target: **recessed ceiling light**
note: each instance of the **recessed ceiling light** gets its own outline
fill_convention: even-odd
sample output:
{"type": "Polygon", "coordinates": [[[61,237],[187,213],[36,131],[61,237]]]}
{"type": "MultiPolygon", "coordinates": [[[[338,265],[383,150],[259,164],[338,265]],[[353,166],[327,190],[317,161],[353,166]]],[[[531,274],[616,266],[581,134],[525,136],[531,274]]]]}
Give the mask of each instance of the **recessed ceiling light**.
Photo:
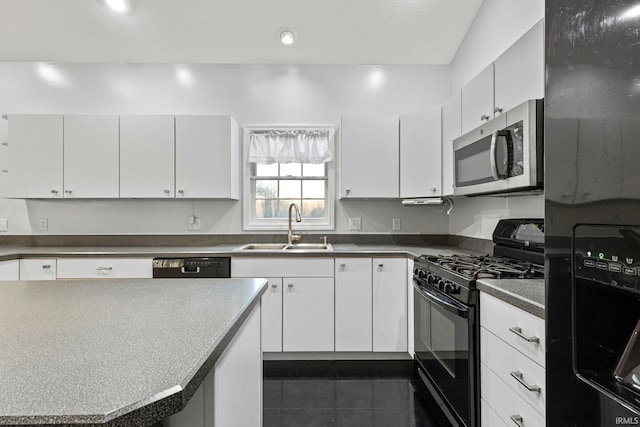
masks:
{"type": "Polygon", "coordinates": [[[294,44],[295,40],[296,40],[295,35],[292,31],[287,30],[282,32],[281,31],[280,37],[281,43],[288,46],[294,44]]]}
{"type": "Polygon", "coordinates": [[[120,13],[125,13],[129,11],[130,7],[130,5],[128,0],[105,0],[106,4],[113,10],[120,13]]]}

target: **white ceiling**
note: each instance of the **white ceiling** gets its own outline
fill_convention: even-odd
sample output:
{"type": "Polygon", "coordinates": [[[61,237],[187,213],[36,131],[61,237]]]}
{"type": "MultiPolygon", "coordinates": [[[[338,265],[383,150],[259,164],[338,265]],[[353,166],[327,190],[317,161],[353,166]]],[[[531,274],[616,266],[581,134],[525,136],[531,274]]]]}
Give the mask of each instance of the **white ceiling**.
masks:
{"type": "Polygon", "coordinates": [[[131,10],[126,14],[115,13],[101,0],[0,0],[0,61],[99,62],[265,64],[449,64],[483,0],[157,0],[131,0],[131,10]],[[297,42],[291,47],[281,46],[278,35],[285,29],[292,29],[297,35],[297,42]]]}

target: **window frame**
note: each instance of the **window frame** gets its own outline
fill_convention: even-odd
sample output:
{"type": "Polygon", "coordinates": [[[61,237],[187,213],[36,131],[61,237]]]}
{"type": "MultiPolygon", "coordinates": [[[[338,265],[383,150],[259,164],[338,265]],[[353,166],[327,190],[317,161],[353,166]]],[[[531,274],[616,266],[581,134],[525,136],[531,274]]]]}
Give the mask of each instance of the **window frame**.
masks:
{"type": "Polygon", "coordinates": [[[295,230],[322,231],[330,231],[335,229],[335,165],[336,161],[335,142],[335,126],[324,124],[320,125],[243,125],[242,149],[243,153],[242,159],[243,183],[243,230],[250,231],[261,231],[288,230],[288,218],[272,218],[268,219],[256,218],[255,213],[256,200],[255,195],[255,179],[253,174],[254,164],[248,162],[248,153],[250,141],[250,133],[256,131],[283,130],[320,130],[329,132],[329,148],[333,156],[333,160],[324,164],[326,169],[325,218],[321,219],[305,218],[299,223],[295,223],[295,230]]]}

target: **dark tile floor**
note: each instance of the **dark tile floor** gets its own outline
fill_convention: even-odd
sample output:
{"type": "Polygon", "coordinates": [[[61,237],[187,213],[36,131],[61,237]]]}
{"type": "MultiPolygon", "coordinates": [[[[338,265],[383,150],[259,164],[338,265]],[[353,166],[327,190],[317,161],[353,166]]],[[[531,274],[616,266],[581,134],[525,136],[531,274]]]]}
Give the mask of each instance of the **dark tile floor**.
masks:
{"type": "Polygon", "coordinates": [[[433,420],[421,399],[417,394],[409,372],[382,372],[378,369],[371,369],[369,373],[347,369],[324,366],[318,369],[284,372],[265,369],[263,427],[283,427],[342,426],[365,427],[371,426],[390,427],[435,427],[439,425],[433,420]]]}

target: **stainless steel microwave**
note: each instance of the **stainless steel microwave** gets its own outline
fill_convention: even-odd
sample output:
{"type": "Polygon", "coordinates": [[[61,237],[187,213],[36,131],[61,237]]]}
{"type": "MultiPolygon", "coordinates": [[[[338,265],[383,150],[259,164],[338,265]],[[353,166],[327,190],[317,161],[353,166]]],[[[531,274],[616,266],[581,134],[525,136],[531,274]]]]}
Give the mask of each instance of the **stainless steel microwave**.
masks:
{"type": "Polygon", "coordinates": [[[527,101],[453,141],[454,173],[454,195],[475,195],[507,193],[521,191],[541,190],[543,186],[543,99],[527,101]]]}

